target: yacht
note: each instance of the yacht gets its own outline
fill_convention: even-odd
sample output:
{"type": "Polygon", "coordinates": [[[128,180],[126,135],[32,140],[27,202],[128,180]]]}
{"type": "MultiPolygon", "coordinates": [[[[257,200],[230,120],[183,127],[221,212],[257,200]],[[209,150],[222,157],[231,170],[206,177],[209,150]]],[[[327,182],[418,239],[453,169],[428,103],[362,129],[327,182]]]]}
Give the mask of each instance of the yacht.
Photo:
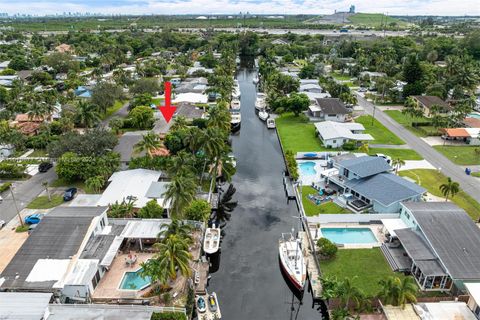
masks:
{"type": "Polygon", "coordinates": [[[238,80],[234,80],[235,84],[233,89],[232,96],[235,99],[240,99],[241,95],[240,87],[239,84],[238,80]]]}
{"type": "Polygon", "coordinates": [[[239,111],[235,111],[231,110],[230,115],[231,113],[231,131],[234,132],[238,131],[240,129],[241,125],[241,114],[239,111]]]}
{"type": "Polygon", "coordinates": [[[259,79],[258,75],[255,75],[252,81],[255,85],[259,83],[259,79]]]}
{"type": "Polygon", "coordinates": [[[262,110],[258,113],[259,118],[263,121],[266,121],[269,117],[268,111],[267,113],[264,109],[262,110]]]}
{"type": "Polygon", "coordinates": [[[266,94],[258,92],[257,95],[255,103],[255,108],[259,111],[263,109],[265,109],[266,105],[266,94]]]}
{"type": "Polygon", "coordinates": [[[292,233],[282,233],[282,236],[279,241],[279,254],[280,264],[285,274],[291,282],[299,291],[303,291],[305,285],[306,279],[306,265],[301,246],[301,242],[300,239],[294,237],[292,233]]]}
{"type": "Polygon", "coordinates": [[[208,254],[212,254],[218,251],[220,246],[220,242],[221,230],[213,224],[211,228],[207,228],[205,232],[204,244],[203,245],[204,252],[208,254]]]}
{"type": "Polygon", "coordinates": [[[241,106],[241,104],[240,100],[236,99],[234,99],[231,101],[230,108],[232,110],[238,110],[236,111],[240,110],[241,106]]]}

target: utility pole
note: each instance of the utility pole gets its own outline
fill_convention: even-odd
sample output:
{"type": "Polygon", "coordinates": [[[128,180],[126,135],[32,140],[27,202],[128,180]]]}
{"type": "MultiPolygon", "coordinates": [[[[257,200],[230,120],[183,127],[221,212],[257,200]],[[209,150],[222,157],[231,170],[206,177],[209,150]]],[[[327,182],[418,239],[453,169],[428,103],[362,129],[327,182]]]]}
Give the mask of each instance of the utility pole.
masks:
{"type": "Polygon", "coordinates": [[[18,208],[14,194],[13,189],[13,185],[10,185],[10,189],[13,201],[16,209],[17,215],[19,219],[21,225],[23,228],[24,224],[22,218],[20,214],[19,208],[18,208]]]}

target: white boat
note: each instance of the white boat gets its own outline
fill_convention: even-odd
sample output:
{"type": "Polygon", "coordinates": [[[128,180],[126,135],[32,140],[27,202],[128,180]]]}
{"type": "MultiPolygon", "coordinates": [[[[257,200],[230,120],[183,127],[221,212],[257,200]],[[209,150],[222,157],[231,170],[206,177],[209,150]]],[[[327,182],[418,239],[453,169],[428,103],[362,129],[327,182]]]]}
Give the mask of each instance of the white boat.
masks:
{"type": "Polygon", "coordinates": [[[260,111],[260,110],[265,109],[266,105],[266,95],[263,93],[257,93],[257,95],[255,103],[255,108],[260,111]]]}
{"type": "Polygon", "coordinates": [[[221,229],[216,227],[214,223],[211,228],[207,228],[205,232],[204,244],[203,245],[204,252],[208,254],[212,254],[218,251],[220,245],[221,229]]]}
{"type": "Polygon", "coordinates": [[[265,110],[261,110],[258,114],[259,118],[263,121],[266,121],[269,117],[268,111],[267,113],[265,110]]]}
{"type": "Polygon", "coordinates": [[[258,84],[259,82],[259,78],[256,74],[256,77],[255,75],[252,81],[254,84],[258,84]]]}
{"type": "Polygon", "coordinates": [[[231,116],[231,131],[234,132],[239,130],[241,126],[241,113],[237,111],[232,111],[230,112],[231,116]]]}
{"type": "Polygon", "coordinates": [[[266,124],[268,129],[275,129],[276,127],[275,120],[270,118],[268,118],[266,124]]]}
{"type": "Polygon", "coordinates": [[[305,285],[306,277],[306,266],[304,258],[301,247],[301,243],[299,239],[293,237],[292,233],[282,233],[282,236],[279,241],[279,253],[280,263],[283,270],[285,274],[291,282],[299,291],[303,291],[305,285]]]}
{"type": "Polygon", "coordinates": [[[241,108],[241,104],[240,100],[236,99],[234,99],[231,101],[230,108],[232,110],[240,110],[241,108]]]}
{"type": "Polygon", "coordinates": [[[239,84],[238,80],[234,80],[235,82],[234,89],[233,87],[232,97],[235,99],[240,99],[241,93],[239,84]]]}

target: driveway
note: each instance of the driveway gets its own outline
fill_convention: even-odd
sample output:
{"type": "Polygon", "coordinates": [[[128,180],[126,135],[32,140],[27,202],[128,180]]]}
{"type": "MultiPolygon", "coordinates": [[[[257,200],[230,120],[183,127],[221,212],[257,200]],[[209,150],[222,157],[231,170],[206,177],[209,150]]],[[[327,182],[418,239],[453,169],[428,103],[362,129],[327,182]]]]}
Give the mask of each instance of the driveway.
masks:
{"type": "MultiPolygon", "coordinates": [[[[480,180],[466,175],[463,168],[454,164],[447,158],[438,152],[423,140],[412,133],[399,124],[384,113],[378,108],[375,109],[375,118],[401,139],[405,141],[408,145],[436,168],[441,170],[445,176],[451,177],[454,181],[458,182],[463,190],[471,196],[476,199],[480,191],[480,180]]],[[[364,108],[366,113],[372,115],[374,111],[375,106],[360,95],[357,94],[358,104],[364,108]]]]}

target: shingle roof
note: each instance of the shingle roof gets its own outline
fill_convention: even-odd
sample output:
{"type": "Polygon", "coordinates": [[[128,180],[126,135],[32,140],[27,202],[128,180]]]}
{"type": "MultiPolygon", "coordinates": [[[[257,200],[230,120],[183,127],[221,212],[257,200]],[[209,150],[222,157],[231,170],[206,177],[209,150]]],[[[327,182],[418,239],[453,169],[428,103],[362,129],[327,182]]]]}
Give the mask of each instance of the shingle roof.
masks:
{"type": "Polygon", "coordinates": [[[342,101],[340,99],[336,98],[319,98],[317,99],[316,99],[318,106],[322,109],[323,113],[328,114],[348,114],[349,112],[342,101]]]}
{"type": "Polygon", "coordinates": [[[340,161],[338,164],[353,173],[362,178],[374,175],[382,172],[386,172],[392,169],[383,157],[364,156],[351,159],[340,161]]]}
{"type": "Polygon", "coordinates": [[[408,200],[414,197],[416,197],[422,194],[427,190],[399,176],[389,173],[381,173],[370,177],[359,179],[347,180],[345,183],[348,187],[370,199],[378,202],[385,206],[389,206],[399,201],[408,200]]]}
{"type": "Polygon", "coordinates": [[[433,105],[437,105],[443,108],[449,109],[451,108],[449,104],[443,100],[436,96],[420,96],[416,95],[418,96],[412,96],[416,99],[423,105],[428,108],[429,108],[433,105]]]}
{"type": "Polygon", "coordinates": [[[405,228],[407,229],[400,229],[395,231],[399,239],[411,258],[415,260],[432,260],[437,259],[436,255],[432,251],[430,247],[424,238],[420,234],[416,232],[411,229],[405,228]]]}
{"type": "Polygon", "coordinates": [[[480,280],[480,230],[464,210],[449,202],[427,202],[409,203],[404,204],[409,210],[415,218],[420,228],[428,242],[431,246],[453,279],[480,280]]]}

